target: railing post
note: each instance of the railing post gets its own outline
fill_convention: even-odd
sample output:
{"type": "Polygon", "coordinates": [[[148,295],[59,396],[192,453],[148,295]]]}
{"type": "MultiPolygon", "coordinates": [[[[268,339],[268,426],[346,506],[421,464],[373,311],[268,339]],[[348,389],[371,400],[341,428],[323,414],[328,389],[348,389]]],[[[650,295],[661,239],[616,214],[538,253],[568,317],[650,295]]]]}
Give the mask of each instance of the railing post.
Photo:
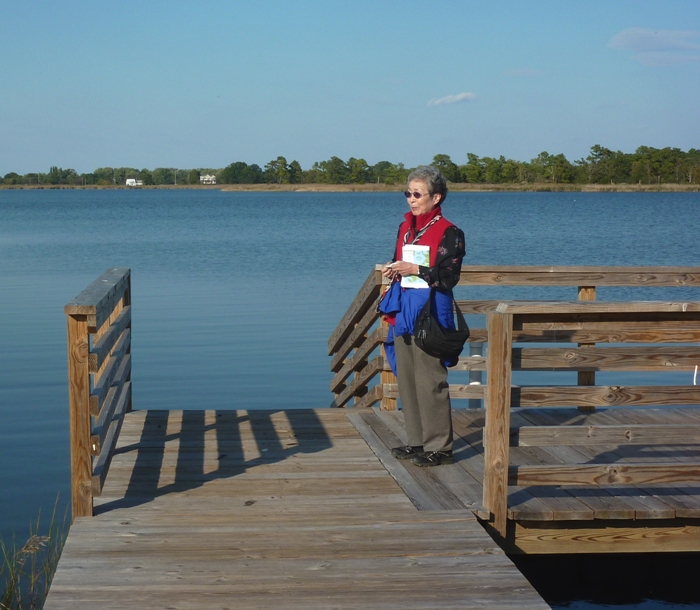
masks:
{"type": "Polygon", "coordinates": [[[484,470],[483,499],[484,507],[492,513],[494,529],[502,536],[506,536],[507,514],[510,425],[512,352],[513,315],[493,312],[487,314],[488,344],[487,357],[486,416],[484,434],[484,470]]]}
{"type": "Polygon", "coordinates": [[[87,315],[67,315],[68,333],[68,364],[70,428],[72,518],[93,515],[93,494],[91,477],[92,473],[91,436],[91,420],[89,407],[90,381],[88,360],[89,344],[87,315]]]}
{"type": "MultiPolygon", "coordinates": [[[[578,286],[578,301],[596,301],[596,286],[578,286]]],[[[578,371],[578,386],[595,386],[595,371],[578,371]]],[[[595,411],[595,407],[585,406],[579,406],[578,409],[583,412],[588,412],[595,411]]],[[[579,343],[578,347],[594,347],[596,343],[579,343]]]]}
{"type": "MultiPolygon", "coordinates": [[[[383,370],[380,375],[380,383],[382,387],[382,397],[380,401],[380,410],[393,411],[397,410],[397,399],[384,396],[384,388],[386,384],[397,384],[397,379],[391,370],[383,370]]],[[[375,271],[378,275],[382,288],[390,285],[390,280],[381,275],[381,266],[375,271]]],[[[385,337],[390,325],[385,320],[383,316],[380,319],[380,325],[385,337]]],[[[385,363],[388,363],[384,344],[381,345],[381,352],[385,363]]],[[[380,299],[384,292],[380,290],[380,299]]]]}

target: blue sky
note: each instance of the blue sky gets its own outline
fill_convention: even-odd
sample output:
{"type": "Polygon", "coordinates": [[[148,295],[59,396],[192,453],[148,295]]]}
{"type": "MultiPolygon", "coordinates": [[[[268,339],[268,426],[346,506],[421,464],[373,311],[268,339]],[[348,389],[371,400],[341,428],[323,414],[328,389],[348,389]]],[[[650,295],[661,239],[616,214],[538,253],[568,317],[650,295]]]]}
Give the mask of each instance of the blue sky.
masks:
{"type": "Polygon", "coordinates": [[[466,163],[466,152],[528,160],[545,150],[574,160],[586,156],[593,143],[630,153],[640,145],[700,148],[700,4],[699,0],[479,1],[250,1],[22,1],[0,0],[0,173],[47,171],[52,164],[86,173],[100,166],[219,168],[239,160],[262,165],[279,155],[298,160],[304,168],[332,156],[365,158],[371,165],[383,159],[411,166],[428,162],[438,153],[449,154],[456,163],[466,163]]]}

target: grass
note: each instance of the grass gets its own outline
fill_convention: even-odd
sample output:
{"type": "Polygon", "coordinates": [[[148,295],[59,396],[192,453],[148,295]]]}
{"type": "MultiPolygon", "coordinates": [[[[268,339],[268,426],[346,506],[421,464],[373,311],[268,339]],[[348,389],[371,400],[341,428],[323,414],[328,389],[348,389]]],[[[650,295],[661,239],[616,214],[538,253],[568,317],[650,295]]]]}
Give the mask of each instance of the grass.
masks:
{"type": "Polygon", "coordinates": [[[14,539],[9,546],[0,538],[0,588],[4,584],[4,588],[0,590],[0,610],[39,610],[43,607],[63,546],[67,532],[66,525],[67,511],[64,515],[62,522],[58,522],[56,513],[58,502],[57,498],[46,535],[40,535],[40,513],[35,524],[30,525],[29,538],[20,549],[14,539]]]}

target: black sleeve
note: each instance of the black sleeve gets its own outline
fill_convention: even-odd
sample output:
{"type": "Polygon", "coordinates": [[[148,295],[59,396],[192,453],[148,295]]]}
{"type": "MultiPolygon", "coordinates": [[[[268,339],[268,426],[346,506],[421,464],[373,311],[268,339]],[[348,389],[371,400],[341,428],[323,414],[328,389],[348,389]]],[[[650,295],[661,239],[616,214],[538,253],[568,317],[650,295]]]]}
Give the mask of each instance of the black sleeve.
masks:
{"type": "Polygon", "coordinates": [[[460,276],[462,261],[465,254],[464,244],[465,240],[463,231],[455,226],[451,226],[446,229],[438,248],[435,266],[431,267],[419,266],[419,272],[418,276],[429,284],[429,286],[444,291],[449,291],[458,283],[460,276]]]}

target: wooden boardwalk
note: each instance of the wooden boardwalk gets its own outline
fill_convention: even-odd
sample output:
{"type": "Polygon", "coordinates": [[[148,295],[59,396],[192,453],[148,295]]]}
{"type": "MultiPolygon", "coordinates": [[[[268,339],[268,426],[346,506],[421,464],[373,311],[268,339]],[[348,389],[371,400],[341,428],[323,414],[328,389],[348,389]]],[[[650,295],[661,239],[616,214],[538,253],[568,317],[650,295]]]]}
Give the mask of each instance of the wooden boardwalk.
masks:
{"type": "MultiPolygon", "coordinates": [[[[511,468],[536,465],[543,468],[582,463],[581,470],[610,464],[610,472],[595,486],[565,485],[536,486],[512,484],[508,485],[508,527],[505,539],[499,539],[501,546],[511,553],[594,553],[700,551],[700,477],[689,483],[686,474],[675,482],[673,466],[682,474],[682,466],[697,463],[700,452],[700,407],[644,409],[611,408],[584,413],[575,408],[551,408],[513,409],[511,416],[511,437],[529,438],[534,444],[518,443],[510,449],[511,468]],[[626,466],[648,464],[651,469],[660,462],[669,464],[668,482],[624,484],[626,466]],[[681,433],[689,444],[676,444],[681,433]],[[567,437],[578,439],[576,444],[567,444],[567,437]],[[596,437],[605,437],[606,442],[596,441],[596,437]],[[669,445],[657,444],[668,440],[669,445]]],[[[402,413],[366,410],[349,413],[363,436],[392,473],[415,505],[428,510],[469,508],[486,520],[490,515],[482,508],[484,456],[483,437],[485,410],[453,410],[456,464],[433,469],[422,469],[390,458],[387,447],[406,443],[402,413]]]]}
{"type": "Polygon", "coordinates": [[[399,422],[396,414],[323,409],[296,411],[134,411],[126,414],[115,454],[101,496],[95,499],[96,516],[77,518],[71,528],[45,608],[51,610],[74,608],[273,609],[442,609],[497,608],[539,609],[548,607],[473,516],[470,503],[478,483],[461,467],[416,473],[386,458],[387,447],[380,443],[366,444],[399,422]]]}

